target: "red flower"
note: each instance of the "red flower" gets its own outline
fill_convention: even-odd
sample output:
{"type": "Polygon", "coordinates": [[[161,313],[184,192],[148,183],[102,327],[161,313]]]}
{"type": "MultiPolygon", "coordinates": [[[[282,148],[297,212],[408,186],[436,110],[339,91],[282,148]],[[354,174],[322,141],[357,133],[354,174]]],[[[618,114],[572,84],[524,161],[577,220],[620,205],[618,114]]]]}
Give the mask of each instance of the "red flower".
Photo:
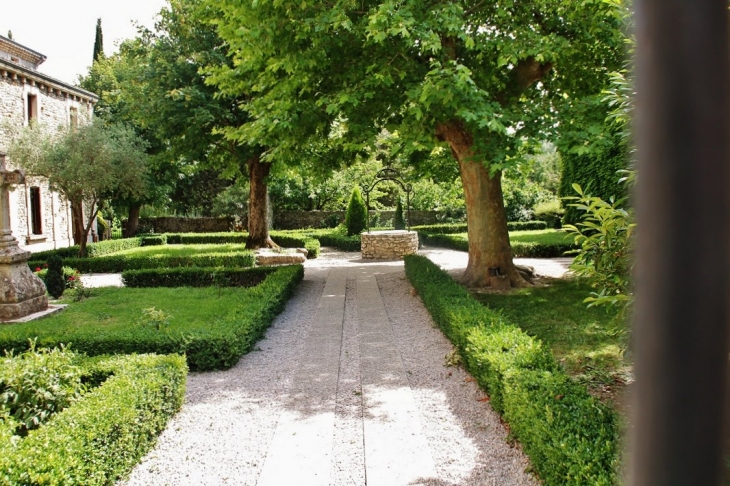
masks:
{"type": "Polygon", "coordinates": [[[67,279],[70,281],[71,281],[75,280],[75,277],[73,276],[71,276],[67,279]]]}
{"type": "Polygon", "coordinates": [[[48,264],[46,263],[44,263],[44,268],[47,268],[48,266],[48,264]]]}
{"type": "Polygon", "coordinates": [[[41,271],[41,268],[40,267],[36,267],[35,272],[37,272],[41,271]]]}

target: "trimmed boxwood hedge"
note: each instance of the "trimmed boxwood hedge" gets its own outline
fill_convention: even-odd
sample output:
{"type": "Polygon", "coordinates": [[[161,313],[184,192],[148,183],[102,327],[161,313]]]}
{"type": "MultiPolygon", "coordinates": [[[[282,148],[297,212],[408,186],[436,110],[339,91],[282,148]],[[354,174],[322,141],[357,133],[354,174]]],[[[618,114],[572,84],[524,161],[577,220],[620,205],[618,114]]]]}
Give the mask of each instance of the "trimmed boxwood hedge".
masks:
{"type": "Polygon", "coordinates": [[[122,330],[106,330],[92,322],[64,332],[58,332],[50,325],[41,331],[34,331],[32,336],[27,331],[20,332],[13,326],[0,327],[0,350],[21,352],[29,347],[28,339],[38,337],[38,345],[49,347],[71,343],[75,351],[90,355],[144,353],[173,354],[186,354],[189,369],[199,371],[230,368],[253,346],[283,307],[304,274],[303,265],[277,267],[259,286],[240,290],[240,302],[235,309],[225,309],[218,320],[185,332],[172,330],[161,332],[150,326],[140,326],[132,324],[122,330]]]}
{"type": "Polygon", "coordinates": [[[141,246],[152,246],[167,245],[167,237],[164,233],[160,235],[149,235],[140,237],[141,241],[141,246]]]}
{"type": "Polygon", "coordinates": [[[138,462],[153,446],[159,433],[163,430],[169,418],[179,410],[183,401],[187,371],[184,356],[133,355],[85,359],[89,374],[109,376],[100,386],[86,393],[81,399],[51,418],[48,422],[15,443],[0,444],[0,485],[109,485],[126,476],[138,462]]]}
{"type": "Polygon", "coordinates": [[[247,235],[246,233],[236,232],[228,232],[224,233],[165,233],[168,244],[233,244],[246,243],[247,235]]]}
{"type": "Polygon", "coordinates": [[[422,256],[405,256],[405,272],[435,321],[459,351],[468,370],[489,395],[492,407],[501,414],[510,427],[511,432],[521,443],[535,470],[545,485],[613,485],[617,481],[619,428],[616,412],[590,395],[584,387],[574,382],[563,372],[546,346],[506,320],[501,314],[481,305],[434,263],[422,256]]]}
{"type": "MultiPolygon", "coordinates": [[[[570,243],[550,244],[533,242],[510,241],[513,256],[519,258],[550,258],[566,256],[566,252],[577,249],[575,245],[570,243]]],[[[419,243],[468,252],[468,240],[457,235],[447,234],[432,234],[423,232],[419,232],[419,243]]]]}
{"type": "MultiPolygon", "coordinates": [[[[437,234],[450,234],[463,233],[467,232],[467,223],[443,223],[445,224],[421,225],[412,227],[411,229],[420,233],[437,234]]],[[[507,222],[508,231],[537,230],[547,229],[547,223],[544,221],[527,221],[523,222],[507,222]]]]}
{"type": "MultiPolygon", "coordinates": [[[[87,257],[97,257],[125,250],[142,246],[142,239],[138,237],[132,238],[109,240],[96,243],[89,243],[87,246],[87,257]]],[[[51,255],[57,255],[64,259],[69,258],[78,258],[79,245],[51,250],[36,252],[31,255],[31,260],[36,261],[41,261],[45,262],[51,255]]]]}
{"type": "Polygon", "coordinates": [[[207,287],[211,286],[238,287],[252,287],[261,283],[275,268],[271,267],[239,268],[222,268],[181,267],[175,268],[131,270],[122,272],[122,279],[126,287],[207,287]]]}
{"type": "Polygon", "coordinates": [[[318,257],[320,252],[320,242],[315,238],[303,235],[294,235],[277,232],[271,232],[271,237],[275,243],[284,248],[305,248],[308,252],[307,259],[314,259],[318,257]]]}
{"type": "Polygon", "coordinates": [[[318,239],[321,245],[326,246],[333,247],[343,251],[361,251],[361,239],[360,235],[346,236],[336,233],[327,233],[329,234],[324,234],[313,236],[318,239]]]}
{"type": "MultiPolygon", "coordinates": [[[[241,251],[239,252],[228,252],[193,255],[177,256],[160,254],[156,255],[140,255],[136,254],[112,255],[90,258],[67,258],[63,260],[63,264],[83,272],[98,273],[113,273],[127,270],[159,268],[184,267],[251,267],[255,264],[253,251],[241,251]]],[[[33,260],[28,262],[31,269],[41,266],[46,262],[33,260]]]]}

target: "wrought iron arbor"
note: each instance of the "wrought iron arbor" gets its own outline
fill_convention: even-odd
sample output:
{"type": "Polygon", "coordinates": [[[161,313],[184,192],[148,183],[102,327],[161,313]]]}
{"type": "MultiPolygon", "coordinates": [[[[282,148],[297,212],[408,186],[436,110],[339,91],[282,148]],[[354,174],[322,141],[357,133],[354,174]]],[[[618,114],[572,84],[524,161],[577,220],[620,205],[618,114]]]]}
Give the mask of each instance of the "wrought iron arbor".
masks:
{"type": "Polygon", "coordinates": [[[407,230],[410,231],[411,214],[410,213],[410,197],[412,190],[412,185],[406,182],[399,171],[391,167],[389,162],[386,167],[377,172],[375,179],[369,186],[365,186],[363,189],[366,195],[367,223],[367,232],[370,233],[370,195],[377,185],[386,181],[392,181],[397,183],[406,194],[407,230]]]}

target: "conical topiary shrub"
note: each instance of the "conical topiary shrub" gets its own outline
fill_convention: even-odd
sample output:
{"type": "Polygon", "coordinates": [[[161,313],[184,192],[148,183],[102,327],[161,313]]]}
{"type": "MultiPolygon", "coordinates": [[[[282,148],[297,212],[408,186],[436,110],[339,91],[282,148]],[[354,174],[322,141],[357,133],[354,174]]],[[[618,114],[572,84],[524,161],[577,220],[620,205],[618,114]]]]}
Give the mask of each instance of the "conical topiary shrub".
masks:
{"type": "Polygon", "coordinates": [[[45,282],[48,293],[55,299],[61,297],[65,289],[65,282],[62,264],[62,259],[57,255],[52,255],[48,260],[48,270],[45,277],[45,282]]]}
{"type": "Polygon", "coordinates": [[[403,212],[402,202],[400,197],[398,197],[395,211],[394,220],[394,230],[404,230],[406,227],[403,212]]]}
{"type": "Polygon", "coordinates": [[[359,187],[355,186],[352,192],[347,208],[345,220],[345,224],[348,236],[360,234],[367,227],[367,208],[359,187]]]}

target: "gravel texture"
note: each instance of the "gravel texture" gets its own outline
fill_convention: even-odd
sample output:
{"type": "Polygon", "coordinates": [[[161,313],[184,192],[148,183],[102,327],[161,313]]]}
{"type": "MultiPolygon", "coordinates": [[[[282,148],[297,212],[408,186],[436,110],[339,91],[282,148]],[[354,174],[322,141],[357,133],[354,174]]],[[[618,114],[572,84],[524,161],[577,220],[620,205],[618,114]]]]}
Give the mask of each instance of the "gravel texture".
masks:
{"type": "Polygon", "coordinates": [[[133,471],[126,485],[252,485],[271,484],[374,485],[422,484],[435,485],[539,485],[527,471],[530,465],[518,446],[508,444],[506,430],[474,381],[461,367],[451,362],[453,347],[437,328],[404,276],[402,262],[364,262],[358,253],[342,253],[324,247],[320,258],[306,262],[305,279],[258,347],[227,372],[190,373],[184,407],[170,422],[156,446],[133,471]],[[404,477],[400,452],[417,456],[426,465],[422,479],[404,481],[376,479],[404,477]],[[383,439],[401,441],[400,449],[383,464],[373,464],[383,453],[383,439]],[[285,467],[290,481],[275,483],[269,478],[283,477],[280,468],[285,467]],[[418,443],[409,453],[410,437],[418,443]],[[325,460],[327,468],[311,471],[325,460]],[[330,285],[335,277],[339,285],[330,285]]]}

